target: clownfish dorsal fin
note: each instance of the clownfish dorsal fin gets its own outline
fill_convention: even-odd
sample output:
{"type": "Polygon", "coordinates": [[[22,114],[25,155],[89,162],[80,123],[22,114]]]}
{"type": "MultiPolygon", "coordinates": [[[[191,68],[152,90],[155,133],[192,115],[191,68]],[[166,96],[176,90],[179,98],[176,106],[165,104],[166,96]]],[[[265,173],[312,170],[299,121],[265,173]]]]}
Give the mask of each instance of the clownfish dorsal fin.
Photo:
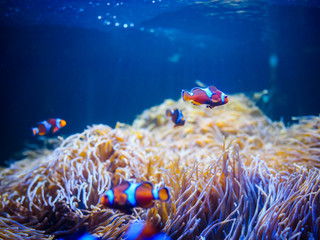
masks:
{"type": "Polygon", "coordinates": [[[131,183],[127,181],[125,181],[115,187],[117,189],[122,192],[123,192],[130,187],[131,183]]]}
{"type": "Polygon", "coordinates": [[[130,182],[125,180],[126,181],[122,181],[119,185],[126,185],[130,186],[131,183],[130,182]]]}
{"type": "Polygon", "coordinates": [[[199,87],[196,87],[192,88],[190,92],[193,93],[196,91],[202,90],[204,89],[199,87]]]}
{"type": "Polygon", "coordinates": [[[217,88],[214,86],[209,86],[208,88],[213,94],[216,90],[217,92],[217,88]]]}
{"type": "Polygon", "coordinates": [[[37,121],[37,125],[46,125],[44,124],[48,121],[45,120],[44,121],[38,122],[37,121]]]}
{"type": "Polygon", "coordinates": [[[153,188],[153,186],[151,182],[143,182],[143,184],[142,182],[140,186],[142,186],[148,189],[152,190],[153,188]]]}

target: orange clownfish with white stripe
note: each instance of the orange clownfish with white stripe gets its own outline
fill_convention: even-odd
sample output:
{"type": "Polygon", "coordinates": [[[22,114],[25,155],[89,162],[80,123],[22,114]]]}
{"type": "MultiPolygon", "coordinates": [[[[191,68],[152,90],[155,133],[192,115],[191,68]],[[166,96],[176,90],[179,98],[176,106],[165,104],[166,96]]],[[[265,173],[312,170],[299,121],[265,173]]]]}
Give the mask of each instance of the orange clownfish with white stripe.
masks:
{"type": "Polygon", "coordinates": [[[48,133],[50,133],[52,134],[56,132],[60,129],[64,127],[66,125],[66,121],[62,119],[58,118],[54,119],[51,119],[45,120],[41,122],[37,123],[37,127],[32,128],[33,135],[44,135],[48,133]]]}
{"type": "Polygon", "coordinates": [[[128,240],[171,240],[171,238],[164,233],[162,233],[159,224],[154,224],[150,222],[142,222],[139,221],[131,223],[125,235],[125,239],[128,240]]]}
{"type": "Polygon", "coordinates": [[[154,200],[167,201],[170,199],[169,190],[165,187],[158,189],[154,189],[152,183],[148,182],[138,183],[125,182],[111,189],[104,194],[101,198],[100,202],[103,206],[129,212],[132,208],[136,207],[149,208],[154,205],[154,200]]]}
{"type": "Polygon", "coordinates": [[[176,108],[176,109],[173,110],[169,109],[166,110],[166,115],[167,117],[171,117],[171,119],[175,125],[174,125],[175,127],[179,126],[183,126],[185,124],[185,120],[181,110],[176,108]]]}
{"type": "Polygon", "coordinates": [[[191,101],[191,103],[195,105],[199,105],[206,104],[208,108],[212,109],[214,107],[222,105],[228,103],[228,96],[224,93],[219,90],[215,87],[214,86],[210,86],[206,88],[195,87],[189,92],[184,90],[183,89],[181,94],[184,101],[191,101]]]}

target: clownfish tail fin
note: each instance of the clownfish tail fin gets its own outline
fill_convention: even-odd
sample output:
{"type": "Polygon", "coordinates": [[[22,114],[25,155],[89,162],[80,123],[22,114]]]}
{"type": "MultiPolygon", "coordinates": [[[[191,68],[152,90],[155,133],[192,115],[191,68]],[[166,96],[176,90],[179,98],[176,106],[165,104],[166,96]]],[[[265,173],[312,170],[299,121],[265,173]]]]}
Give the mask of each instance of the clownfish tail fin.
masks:
{"type": "Polygon", "coordinates": [[[169,109],[166,110],[166,115],[167,117],[171,117],[172,115],[172,111],[169,109]]]}
{"type": "Polygon", "coordinates": [[[184,101],[188,101],[191,100],[191,96],[192,96],[188,91],[182,90],[181,95],[181,96],[184,101]]]}
{"type": "Polygon", "coordinates": [[[165,187],[164,187],[158,190],[158,199],[161,201],[168,201],[170,198],[169,190],[165,187]]]}
{"type": "Polygon", "coordinates": [[[36,126],[35,128],[31,128],[34,136],[38,134],[39,132],[39,130],[36,126]]]}

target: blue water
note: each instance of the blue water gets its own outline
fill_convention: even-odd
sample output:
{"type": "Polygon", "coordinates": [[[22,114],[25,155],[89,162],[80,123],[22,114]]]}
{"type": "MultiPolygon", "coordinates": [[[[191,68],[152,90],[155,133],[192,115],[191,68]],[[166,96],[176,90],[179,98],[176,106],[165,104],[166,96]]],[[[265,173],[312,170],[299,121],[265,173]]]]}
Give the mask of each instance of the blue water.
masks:
{"type": "Polygon", "coordinates": [[[254,92],[268,89],[270,93],[269,101],[260,103],[261,108],[270,118],[290,122],[291,116],[319,114],[320,46],[320,4],[316,1],[261,1],[246,0],[206,1],[143,0],[129,1],[76,1],[21,0],[17,1],[0,1],[0,57],[1,95],[1,162],[16,157],[15,153],[21,151],[27,142],[38,142],[32,136],[30,128],[40,121],[54,117],[59,117],[67,120],[67,126],[58,133],[66,136],[82,131],[89,125],[100,123],[107,124],[113,127],[116,122],[132,123],[133,119],[145,109],[161,103],[168,98],[177,100],[180,96],[181,89],[191,89],[197,80],[217,87],[228,94],[243,93],[249,96],[254,92]]]}

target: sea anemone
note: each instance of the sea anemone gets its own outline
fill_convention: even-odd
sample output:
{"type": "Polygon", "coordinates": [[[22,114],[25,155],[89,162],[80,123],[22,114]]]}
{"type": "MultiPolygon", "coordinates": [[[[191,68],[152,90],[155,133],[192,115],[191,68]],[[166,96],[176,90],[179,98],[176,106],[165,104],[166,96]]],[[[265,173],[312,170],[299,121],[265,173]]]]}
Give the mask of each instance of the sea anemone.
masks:
{"type": "Polygon", "coordinates": [[[8,168],[0,171],[0,238],[11,239],[51,239],[86,228],[88,232],[103,239],[122,239],[131,222],[137,219],[153,222],[161,227],[162,231],[173,239],[303,239],[308,238],[319,239],[320,232],[320,116],[295,118],[298,122],[288,127],[281,122],[272,122],[251,100],[240,94],[231,96],[229,104],[212,110],[179,101],[166,100],[163,104],[144,111],[131,126],[118,123],[114,129],[104,125],[93,125],[83,132],[63,139],[59,147],[14,163],[8,168]],[[158,202],[150,209],[135,208],[132,214],[105,208],[98,201],[104,192],[124,181],[139,182],[150,181],[157,187],[165,186],[170,190],[171,200],[167,202],[158,202]],[[167,108],[180,108],[186,119],[185,126],[174,127],[165,114],[167,108]]]}

